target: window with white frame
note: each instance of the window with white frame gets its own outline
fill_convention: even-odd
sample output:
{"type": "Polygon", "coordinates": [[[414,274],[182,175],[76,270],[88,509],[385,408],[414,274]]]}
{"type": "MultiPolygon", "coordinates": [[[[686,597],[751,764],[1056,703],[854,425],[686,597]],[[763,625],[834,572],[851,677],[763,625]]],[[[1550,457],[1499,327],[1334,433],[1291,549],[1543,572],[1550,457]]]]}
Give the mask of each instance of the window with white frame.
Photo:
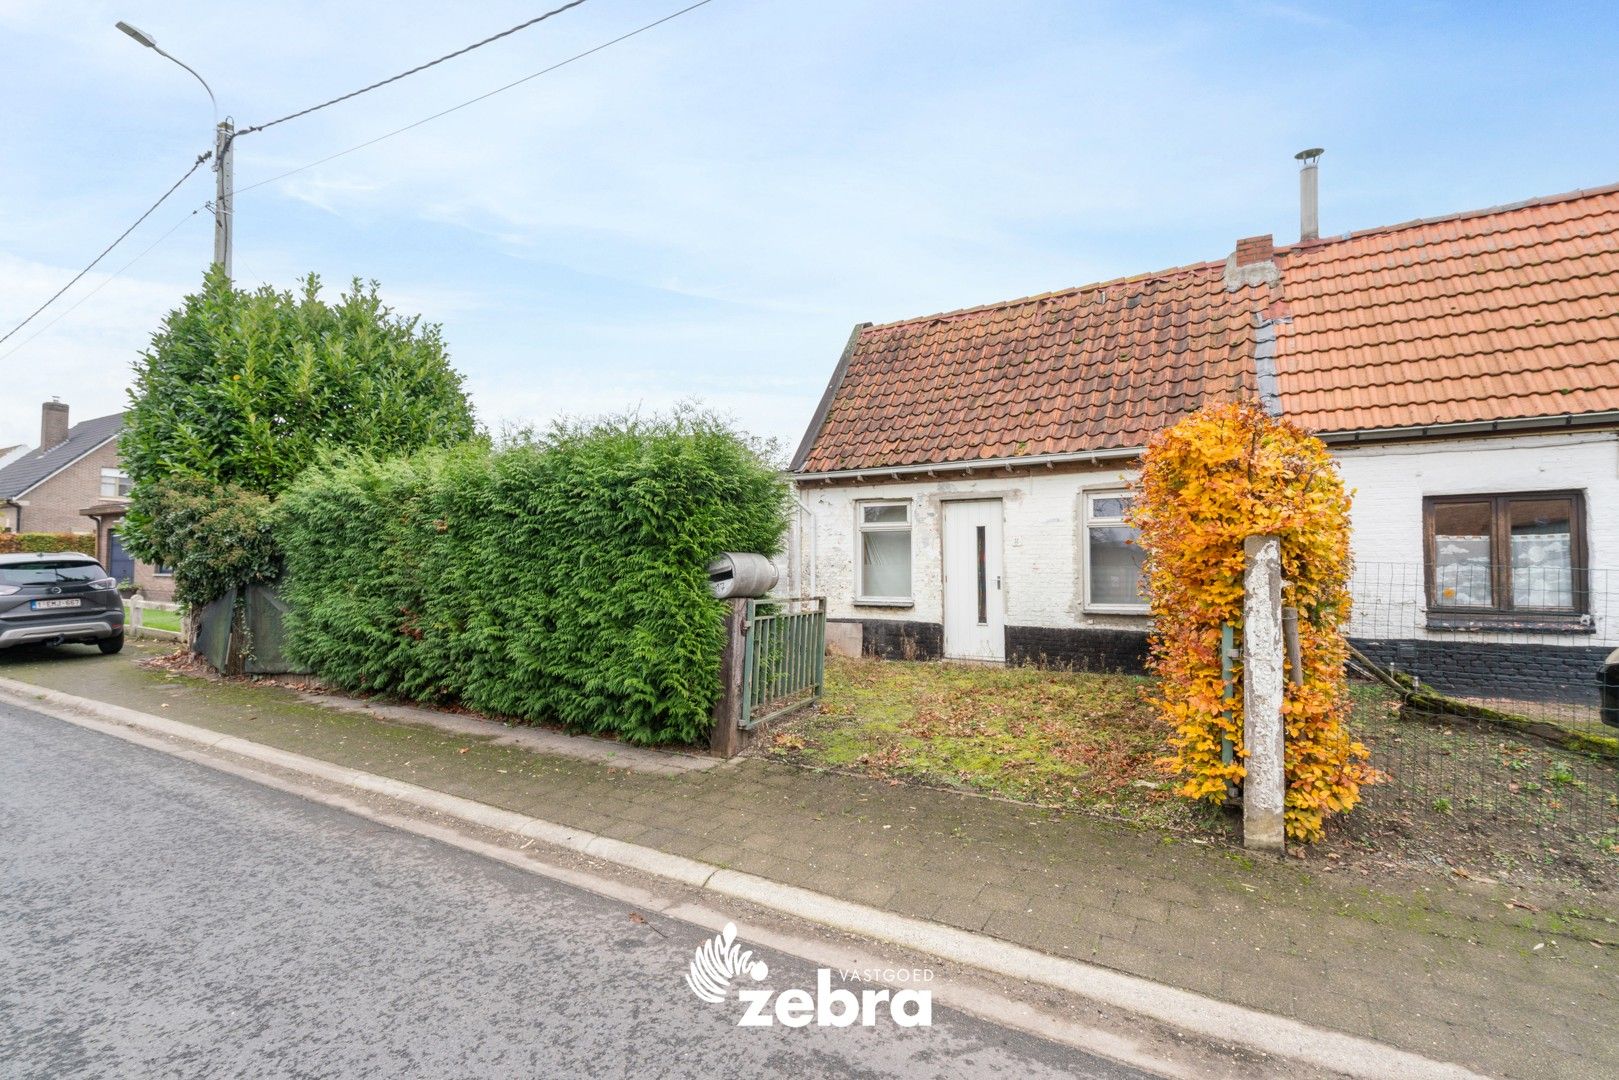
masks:
{"type": "Polygon", "coordinates": [[[1147,602],[1142,590],[1142,566],[1145,554],[1139,543],[1138,530],[1125,519],[1133,503],[1131,495],[1123,490],[1085,493],[1085,523],[1086,606],[1090,609],[1134,612],[1147,611],[1147,602]]]}
{"type": "Polygon", "coordinates": [[[912,598],[911,536],[911,505],[909,501],[859,502],[856,507],[860,550],[857,590],[858,601],[873,603],[910,603],[912,598]]]}
{"type": "Polygon", "coordinates": [[[127,472],[114,468],[103,468],[100,472],[100,496],[105,497],[119,497],[126,496],[130,493],[132,485],[127,472]]]}

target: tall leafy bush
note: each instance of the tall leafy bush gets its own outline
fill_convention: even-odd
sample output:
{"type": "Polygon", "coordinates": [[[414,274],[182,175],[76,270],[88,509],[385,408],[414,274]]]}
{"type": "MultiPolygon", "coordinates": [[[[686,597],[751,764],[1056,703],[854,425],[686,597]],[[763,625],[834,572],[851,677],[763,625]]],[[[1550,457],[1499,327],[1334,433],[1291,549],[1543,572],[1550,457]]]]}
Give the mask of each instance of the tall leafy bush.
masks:
{"type": "Polygon", "coordinates": [[[293,607],[287,651],[292,658],[344,688],[465,704],[479,710],[619,736],[634,743],[691,742],[706,736],[718,687],[724,608],[708,592],[705,564],[722,550],[777,551],[785,531],[785,486],[754,446],[712,417],[689,411],[670,417],[563,426],[495,452],[480,444],[392,459],[348,455],[313,470],[284,493],[275,511],[287,569],[282,591],[293,607]]]}
{"type": "Polygon", "coordinates": [[[121,535],[135,556],[175,567],[179,593],[200,604],[253,577],[231,577],[232,565],[263,576],[259,512],[323,453],[342,447],[388,455],[463,441],[474,435],[474,421],[457,372],[449,364],[438,328],[395,313],[381,302],[376,285],[356,282],[332,304],[320,298],[320,279],[310,274],[298,292],[237,289],[217,266],[206,276],[202,288],[169,314],[138,361],[119,455],[133,482],[132,501],[121,535]],[[231,514],[188,514],[184,529],[175,530],[172,510],[208,497],[236,508],[231,514]],[[207,562],[204,552],[222,554],[225,562],[207,562]]]}
{"type": "Polygon", "coordinates": [[[1303,682],[1287,684],[1284,703],[1287,833],[1300,841],[1319,838],[1325,818],[1356,806],[1360,787],[1378,776],[1366,763],[1367,751],[1347,731],[1346,645],[1341,631],[1350,614],[1349,498],[1325,445],[1295,425],[1268,416],[1250,403],[1209,404],[1154,438],[1145,455],[1134,514],[1147,555],[1146,574],[1154,620],[1151,662],[1159,680],[1155,701],[1172,728],[1170,770],[1181,777],[1180,794],[1223,803],[1228,783],[1244,776],[1242,694],[1227,702],[1222,697],[1220,646],[1222,624],[1242,625],[1246,537],[1257,535],[1280,537],[1285,603],[1298,608],[1303,682]],[[1238,753],[1231,764],[1221,760],[1221,738],[1230,738],[1238,753]]]}

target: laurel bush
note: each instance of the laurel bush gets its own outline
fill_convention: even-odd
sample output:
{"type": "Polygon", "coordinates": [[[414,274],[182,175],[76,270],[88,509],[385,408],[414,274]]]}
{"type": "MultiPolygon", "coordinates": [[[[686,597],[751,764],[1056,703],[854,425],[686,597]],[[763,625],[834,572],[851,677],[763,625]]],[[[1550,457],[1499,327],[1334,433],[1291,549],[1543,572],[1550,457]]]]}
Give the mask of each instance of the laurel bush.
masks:
{"type": "Polygon", "coordinates": [[[280,492],[323,454],[341,447],[383,455],[460,443],[475,434],[474,417],[437,326],[398,314],[382,302],[376,283],[355,282],[332,303],[322,298],[320,278],[309,274],[295,291],[239,289],[217,265],[206,275],[201,288],[170,312],[137,362],[119,455],[133,482],[131,505],[120,535],[135,557],[174,567],[178,592],[191,604],[205,604],[231,587],[257,580],[267,554],[256,513],[280,492]],[[205,515],[188,509],[183,533],[158,522],[163,508],[196,503],[201,485],[211,485],[217,499],[235,505],[240,513],[205,515]],[[213,564],[197,557],[198,544],[226,560],[213,564]],[[232,578],[230,566],[246,568],[251,576],[232,578]]]}
{"type": "Polygon", "coordinates": [[[281,594],[290,602],[288,656],[345,689],[463,705],[473,709],[647,744],[701,741],[709,731],[723,643],[723,607],[707,590],[706,563],[726,550],[776,552],[786,529],[786,488],[757,446],[714,417],[687,409],[670,417],[622,419],[558,427],[496,450],[483,442],[389,459],[352,455],[331,458],[297,481],[276,504],[276,532],[287,559],[281,594]]]}
{"type": "Polygon", "coordinates": [[[235,587],[275,581],[281,562],[269,524],[270,497],[234,484],[218,484],[195,476],[184,476],[149,487],[146,505],[152,530],[165,538],[164,549],[173,572],[176,600],[184,606],[198,609],[235,587]]]}

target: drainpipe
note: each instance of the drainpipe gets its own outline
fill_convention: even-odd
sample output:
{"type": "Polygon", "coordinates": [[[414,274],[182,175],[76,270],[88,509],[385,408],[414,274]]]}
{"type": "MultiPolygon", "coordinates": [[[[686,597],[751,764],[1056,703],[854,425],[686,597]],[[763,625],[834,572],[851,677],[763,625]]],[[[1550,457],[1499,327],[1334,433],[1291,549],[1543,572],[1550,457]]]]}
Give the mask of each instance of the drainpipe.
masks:
{"type": "Polygon", "coordinates": [[[1319,238],[1318,189],[1318,160],[1324,152],[1324,148],[1312,148],[1298,152],[1294,158],[1301,163],[1300,178],[1300,212],[1301,218],[1300,241],[1312,241],[1319,238]]]}

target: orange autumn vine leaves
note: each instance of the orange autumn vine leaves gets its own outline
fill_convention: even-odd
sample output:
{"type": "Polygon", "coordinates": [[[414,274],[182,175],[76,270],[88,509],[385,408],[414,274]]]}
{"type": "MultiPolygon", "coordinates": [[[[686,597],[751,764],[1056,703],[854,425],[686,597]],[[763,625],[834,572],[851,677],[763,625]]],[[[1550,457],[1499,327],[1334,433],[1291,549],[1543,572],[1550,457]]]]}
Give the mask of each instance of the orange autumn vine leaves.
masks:
{"type": "Polygon", "coordinates": [[[1208,405],[1153,438],[1144,460],[1133,513],[1147,555],[1145,573],[1154,620],[1151,663],[1158,680],[1153,702],[1174,730],[1166,769],[1182,778],[1177,791],[1186,797],[1224,803],[1228,782],[1242,779],[1242,693],[1223,701],[1219,648],[1222,623],[1242,624],[1245,537],[1275,535],[1281,540],[1285,604],[1298,608],[1303,685],[1287,684],[1285,703],[1286,832],[1294,840],[1318,840],[1326,818],[1354,807],[1361,786],[1375,779],[1366,748],[1352,739],[1345,725],[1348,709],[1343,626],[1350,613],[1349,497],[1324,444],[1293,424],[1269,416],[1249,402],[1208,405]],[[1222,762],[1222,736],[1229,736],[1238,751],[1232,764],[1222,762]]]}

